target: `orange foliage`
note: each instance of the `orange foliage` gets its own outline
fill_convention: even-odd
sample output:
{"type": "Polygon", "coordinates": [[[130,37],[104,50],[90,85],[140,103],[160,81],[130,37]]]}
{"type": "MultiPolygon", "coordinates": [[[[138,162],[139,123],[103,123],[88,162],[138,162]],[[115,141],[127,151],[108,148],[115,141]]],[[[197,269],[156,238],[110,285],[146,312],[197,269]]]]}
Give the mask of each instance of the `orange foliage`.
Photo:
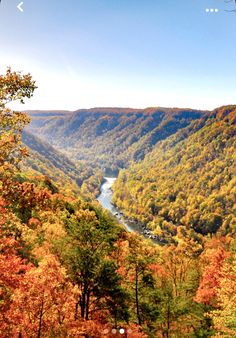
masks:
{"type": "Polygon", "coordinates": [[[0,240],[0,294],[0,332],[3,333],[8,327],[8,322],[9,318],[7,312],[9,310],[11,303],[11,298],[14,292],[19,286],[21,282],[25,272],[29,270],[31,266],[27,266],[23,260],[17,255],[17,251],[19,248],[19,244],[12,238],[1,237],[0,240]]]}
{"type": "Polygon", "coordinates": [[[222,246],[217,248],[206,251],[206,264],[199,287],[196,294],[195,301],[209,305],[209,304],[213,305],[217,294],[217,289],[219,286],[219,280],[222,270],[224,261],[229,255],[222,246]]]}
{"type": "MultiPolygon", "coordinates": [[[[7,314],[9,325],[5,336],[18,337],[19,335],[26,337],[42,336],[47,337],[52,336],[56,337],[67,336],[67,332],[70,332],[70,327],[75,325],[74,321],[75,295],[76,291],[66,278],[65,272],[54,256],[48,255],[39,263],[39,267],[34,267],[27,271],[21,281],[12,298],[12,304],[7,314]]],[[[77,323],[77,328],[79,328],[80,323],[77,323]]]]}

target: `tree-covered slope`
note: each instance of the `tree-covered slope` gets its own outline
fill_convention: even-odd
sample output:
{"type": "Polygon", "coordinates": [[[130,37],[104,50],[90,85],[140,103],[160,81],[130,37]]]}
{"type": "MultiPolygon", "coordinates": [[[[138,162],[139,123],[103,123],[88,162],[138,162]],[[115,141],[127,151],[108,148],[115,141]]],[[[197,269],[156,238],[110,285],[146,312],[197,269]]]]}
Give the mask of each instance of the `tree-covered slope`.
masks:
{"type": "Polygon", "coordinates": [[[102,178],[102,173],[97,170],[96,171],[84,163],[71,161],[68,157],[45,141],[34,135],[28,131],[24,131],[22,135],[22,142],[28,147],[29,155],[23,162],[24,170],[31,170],[32,172],[42,174],[46,176],[56,183],[62,189],[69,186],[74,191],[79,191],[78,187],[82,187],[83,192],[97,194],[102,178]]]}
{"type": "Polygon", "coordinates": [[[63,113],[59,116],[56,112],[48,115],[48,113],[31,112],[32,121],[30,126],[30,130],[46,140],[55,147],[67,151],[74,159],[83,160],[97,166],[114,170],[128,166],[133,161],[141,161],[157,142],[164,139],[173,134],[178,130],[187,126],[194,120],[199,118],[205,113],[200,111],[189,109],[148,108],[143,110],[139,109],[117,108],[95,108],[86,110],[79,110],[73,113],[63,113]]]}
{"type": "Polygon", "coordinates": [[[31,157],[35,160],[35,154],[41,155],[44,161],[45,161],[49,164],[50,168],[56,168],[62,171],[74,180],[79,180],[79,176],[80,172],[73,162],[68,159],[65,155],[58,151],[46,142],[35,136],[27,131],[24,131],[22,138],[23,143],[30,148],[31,157]]]}
{"type": "Polygon", "coordinates": [[[151,153],[147,155],[143,162],[135,164],[128,169],[121,171],[114,187],[114,201],[129,217],[133,217],[146,223],[161,237],[169,238],[176,234],[177,227],[181,225],[202,234],[214,233],[220,230],[223,234],[236,232],[236,211],[235,207],[236,193],[236,106],[221,107],[206,116],[157,145],[151,153]]]}
{"type": "MultiPolygon", "coordinates": [[[[0,75],[0,251],[0,338],[38,337],[43,338],[56,337],[60,338],[71,337],[108,338],[126,336],[130,338],[181,337],[235,337],[236,331],[235,297],[236,291],[236,245],[235,236],[194,236],[183,227],[178,227],[173,244],[162,247],[147,240],[135,233],[128,233],[108,211],[102,209],[96,201],[90,201],[74,194],[55,189],[54,184],[42,177],[30,175],[19,167],[28,153],[22,142],[22,133],[29,120],[26,114],[10,110],[5,106],[10,102],[30,98],[36,87],[30,75],[23,75],[8,69],[5,75],[0,75]]],[[[209,143],[227,153],[230,152],[229,136],[234,141],[235,108],[229,107],[228,111],[224,109],[214,112],[208,121],[200,121],[168,141],[163,143],[163,161],[168,159],[168,152],[185,140],[187,148],[189,139],[203,130],[199,142],[202,148],[205,144],[204,133],[208,133],[209,143]],[[211,138],[209,134],[208,126],[211,131],[211,138]],[[223,130],[224,137],[220,138],[223,130]],[[215,136],[217,143],[213,142],[215,136]]],[[[43,157],[43,149],[50,157],[55,153],[29,136],[28,143],[43,157]]],[[[231,174],[229,168],[225,175],[230,179],[231,174]]],[[[157,165],[154,157],[151,170],[157,165]]],[[[151,157],[145,168],[150,168],[151,157]]],[[[194,145],[191,153],[196,154],[194,145]]],[[[212,145],[208,154],[212,154],[212,145]]],[[[150,172],[150,180],[154,179],[150,172]]]]}

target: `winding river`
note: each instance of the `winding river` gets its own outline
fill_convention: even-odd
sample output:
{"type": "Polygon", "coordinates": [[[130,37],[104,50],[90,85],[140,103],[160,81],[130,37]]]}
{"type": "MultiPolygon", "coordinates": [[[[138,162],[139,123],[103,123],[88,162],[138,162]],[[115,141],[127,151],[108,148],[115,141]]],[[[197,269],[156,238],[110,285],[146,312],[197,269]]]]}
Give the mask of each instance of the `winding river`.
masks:
{"type": "Polygon", "coordinates": [[[112,197],[113,193],[112,190],[112,186],[117,178],[105,177],[104,178],[105,182],[102,185],[100,190],[100,194],[97,199],[103,207],[109,210],[118,220],[121,223],[125,226],[128,231],[132,232],[136,232],[142,234],[143,234],[144,229],[140,226],[134,221],[128,220],[124,217],[121,211],[115,207],[112,203],[112,197]]]}

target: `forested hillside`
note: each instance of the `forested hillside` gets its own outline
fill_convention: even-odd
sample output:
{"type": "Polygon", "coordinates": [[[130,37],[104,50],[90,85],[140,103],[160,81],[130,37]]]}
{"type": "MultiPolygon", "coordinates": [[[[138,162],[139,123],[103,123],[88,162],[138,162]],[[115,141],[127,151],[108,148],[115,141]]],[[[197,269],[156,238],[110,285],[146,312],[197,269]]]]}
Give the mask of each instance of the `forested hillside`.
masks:
{"type": "MultiPolygon", "coordinates": [[[[235,297],[236,291],[236,243],[233,228],[233,216],[232,197],[235,193],[234,183],[235,135],[235,107],[222,108],[161,143],[143,162],[143,172],[139,163],[127,171],[122,171],[116,188],[128,189],[134,194],[134,186],[130,183],[132,174],[139,190],[136,196],[137,212],[140,217],[156,217],[159,210],[153,199],[147,214],[143,213],[145,201],[155,195],[158,179],[164,198],[167,194],[162,178],[167,168],[179,174],[184,183],[189,182],[185,174],[198,180],[186,185],[184,192],[189,202],[190,187],[199,201],[205,200],[205,204],[201,205],[201,213],[208,205],[220,214],[223,200],[226,224],[221,232],[211,237],[192,232],[191,227],[176,225],[172,238],[165,246],[159,246],[134,233],[127,232],[123,226],[94,200],[89,202],[80,191],[79,197],[71,191],[70,176],[62,189],[52,173],[51,180],[39,175],[41,168],[29,173],[22,164],[28,156],[28,151],[22,141],[23,131],[29,122],[27,114],[14,112],[7,108],[7,103],[31,97],[36,87],[30,75],[25,75],[7,70],[6,74],[0,76],[0,312],[0,338],[62,338],[73,337],[96,338],[114,337],[145,338],[236,337],[235,297]],[[203,193],[205,184],[208,195],[212,189],[217,198],[214,204],[209,203],[207,194],[203,193]],[[142,185],[144,180],[149,189],[145,194],[142,185]],[[196,185],[202,176],[202,185],[196,185]],[[182,161],[181,170],[176,171],[182,161]],[[200,192],[204,198],[199,198],[200,192]]],[[[75,167],[71,162],[45,143],[26,133],[23,138],[35,152],[36,159],[43,162],[49,173],[56,168],[66,176],[67,169],[63,172],[63,165],[77,175],[75,167]],[[44,154],[50,158],[43,159],[44,154]]],[[[174,188],[177,176],[170,183],[171,171],[166,178],[166,189],[172,188],[168,201],[172,211],[174,201],[179,202],[178,190],[174,188]]],[[[118,199],[125,204],[130,198],[125,189],[125,194],[118,199]]],[[[174,227],[168,226],[164,234],[166,239],[174,227]]],[[[134,201],[128,207],[134,212],[134,201]]],[[[200,205],[195,202],[196,211],[200,205]]],[[[166,217],[166,212],[158,217],[166,217]]],[[[166,203],[163,208],[168,208],[166,203]]]]}
{"type": "Polygon", "coordinates": [[[62,189],[70,187],[69,191],[72,190],[77,193],[80,191],[88,195],[92,194],[94,197],[98,194],[100,185],[101,185],[103,174],[98,168],[93,168],[84,162],[78,161],[75,162],[70,160],[66,155],[57,150],[48,143],[35,136],[28,131],[24,131],[22,135],[22,141],[28,148],[29,152],[29,156],[25,158],[22,163],[24,171],[28,171],[33,170],[34,173],[41,173],[55,182],[59,185],[61,190],[62,189]]]}
{"type": "Polygon", "coordinates": [[[158,235],[168,241],[172,241],[178,230],[179,226],[203,235],[219,232],[224,235],[229,234],[236,235],[236,211],[235,207],[236,195],[236,105],[218,109],[192,124],[164,141],[158,143],[151,153],[147,155],[144,161],[120,172],[119,177],[114,187],[114,202],[130,217],[140,220],[146,224],[158,235]]]}
{"type": "Polygon", "coordinates": [[[87,110],[79,110],[73,113],[62,113],[59,115],[55,112],[43,112],[31,112],[32,121],[29,128],[33,133],[43,138],[57,148],[67,152],[75,160],[81,160],[103,169],[107,168],[107,172],[116,172],[121,168],[126,167],[133,161],[141,161],[157,142],[164,139],[190,124],[192,120],[198,119],[204,112],[188,109],[149,108],[144,110],[136,109],[108,108],[95,108],[87,110]]]}

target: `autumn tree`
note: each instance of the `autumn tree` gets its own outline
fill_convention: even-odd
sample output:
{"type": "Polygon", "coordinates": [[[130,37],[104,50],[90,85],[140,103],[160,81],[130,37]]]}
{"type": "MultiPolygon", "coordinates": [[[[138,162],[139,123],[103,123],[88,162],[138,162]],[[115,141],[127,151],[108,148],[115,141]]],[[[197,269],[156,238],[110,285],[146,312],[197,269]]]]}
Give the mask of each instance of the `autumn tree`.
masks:
{"type": "MultiPolygon", "coordinates": [[[[75,308],[76,291],[70,283],[66,275],[65,269],[62,268],[54,256],[48,255],[39,263],[39,267],[32,267],[24,276],[14,293],[11,306],[7,314],[10,319],[8,326],[9,333],[14,337],[23,336],[39,337],[66,337],[75,325],[73,315],[71,309],[75,308]]],[[[82,332],[82,322],[77,321],[76,325],[76,329],[82,332]]]]}
{"type": "Polygon", "coordinates": [[[218,274],[218,283],[214,289],[215,293],[215,309],[211,311],[208,315],[213,321],[213,325],[217,332],[216,336],[220,336],[235,337],[236,335],[236,271],[236,261],[235,244],[234,247],[228,254],[228,258],[223,263],[220,274],[218,274]]]}
{"type": "Polygon", "coordinates": [[[5,75],[0,75],[0,195],[8,202],[9,208],[14,199],[14,194],[15,192],[12,183],[14,180],[14,174],[16,173],[16,169],[22,157],[26,156],[27,152],[26,148],[22,146],[21,139],[23,129],[29,122],[29,117],[23,113],[12,111],[6,105],[14,101],[19,101],[24,104],[24,98],[31,98],[36,87],[34,82],[30,74],[24,75],[18,72],[14,72],[9,68],[8,68],[5,75]],[[4,197],[5,194],[10,195],[4,197]]]}
{"type": "Polygon", "coordinates": [[[210,249],[204,251],[202,258],[202,263],[205,261],[203,274],[201,278],[199,287],[196,294],[195,300],[200,303],[208,305],[214,305],[216,301],[217,290],[219,286],[219,280],[222,270],[224,262],[228,255],[223,247],[217,247],[210,249]]]}
{"type": "Polygon", "coordinates": [[[198,337],[211,337],[210,320],[204,317],[204,306],[194,301],[194,297],[199,284],[200,270],[198,263],[198,256],[202,249],[198,242],[194,242],[191,238],[184,237],[185,231],[180,229],[177,239],[177,244],[169,246],[163,247],[159,259],[152,266],[155,283],[155,287],[159,290],[159,315],[156,319],[156,332],[163,337],[198,337]]]}
{"type": "Polygon", "coordinates": [[[18,254],[18,250],[20,249],[20,245],[14,238],[2,236],[2,232],[0,232],[0,272],[1,270],[0,279],[0,327],[1,337],[10,337],[9,328],[9,320],[10,320],[8,312],[11,306],[11,300],[12,296],[16,290],[20,285],[25,273],[30,268],[26,264],[18,254]]]}
{"type": "Polygon", "coordinates": [[[153,334],[155,327],[155,322],[159,315],[159,290],[155,289],[154,276],[152,269],[152,266],[155,262],[158,256],[156,248],[149,242],[144,241],[141,236],[134,233],[128,233],[116,243],[117,249],[114,253],[118,264],[118,272],[122,277],[122,284],[129,293],[130,318],[130,322],[133,322],[149,334],[153,334]]]}
{"type": "Polygon", "coordinates": [[[30,74],[24,75],[18,72],[11,71],[11,68],[8,68],[5,75],[0,75],[0,166],[1,170],[0,174],[2,175],[6,169],[10,169],[13,165],[17,165],[22,155],[25,155],[26,149],[21,144],[21,136],[23,129],[29,122],[29,117],[23,113],[12,111],[6,105],[14,101],[19,101],[24,104],[24,98],[30,98],[36,88],[35,84],[30,74]]]}

